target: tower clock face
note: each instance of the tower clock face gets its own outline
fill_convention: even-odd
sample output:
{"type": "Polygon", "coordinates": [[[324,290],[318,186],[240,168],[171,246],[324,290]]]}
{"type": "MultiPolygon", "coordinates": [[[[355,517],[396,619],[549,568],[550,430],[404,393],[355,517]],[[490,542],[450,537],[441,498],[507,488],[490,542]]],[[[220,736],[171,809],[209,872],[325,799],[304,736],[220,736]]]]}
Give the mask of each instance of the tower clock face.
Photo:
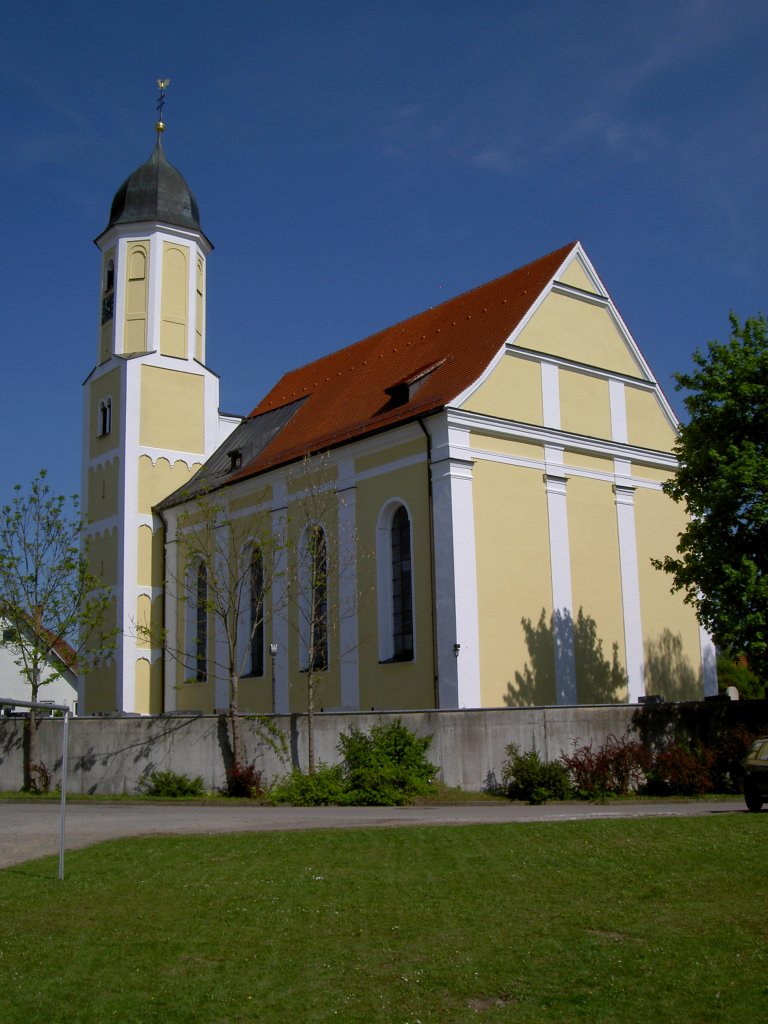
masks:
{"type": "Polygon", "coordinates": [[[102,299],[101,322],[103,324],[112,320],[114,313],[114,291],[111,291],[104,295],[102,299]]]}

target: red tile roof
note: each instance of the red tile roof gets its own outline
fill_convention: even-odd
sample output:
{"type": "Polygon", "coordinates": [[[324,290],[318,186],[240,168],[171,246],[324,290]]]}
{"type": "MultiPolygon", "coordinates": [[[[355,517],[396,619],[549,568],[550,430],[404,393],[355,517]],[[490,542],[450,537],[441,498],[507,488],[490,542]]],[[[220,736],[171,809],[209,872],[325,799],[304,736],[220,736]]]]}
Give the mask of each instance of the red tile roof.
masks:
{"type": "Polygon", "coordinates": [[[229,478],[230,482],[338,445],[444,408],[480,376],[546,287],[576,243],[571,243],[513,272],[463,294],[285,375],[250,414],[249,419],[305,399],[279,433],[251,460],[229,478]],[[410,388],[410,399],[398,405],[397,390],[410,388]]]}

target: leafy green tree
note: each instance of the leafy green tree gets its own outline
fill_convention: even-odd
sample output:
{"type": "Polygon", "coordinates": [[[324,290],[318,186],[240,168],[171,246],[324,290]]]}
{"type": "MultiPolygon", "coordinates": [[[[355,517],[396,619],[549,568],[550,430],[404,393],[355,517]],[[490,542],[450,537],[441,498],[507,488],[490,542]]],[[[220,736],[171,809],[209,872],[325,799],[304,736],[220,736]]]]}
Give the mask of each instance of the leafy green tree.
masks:
{"type": "Polygon", "coordinates": [[[676,501],[684,504],[690,520],[679,538],[676,557],[670,555],[653,563],[673,576],[673,589],[685,591],[685,601],[695,607],[699,621],[710,630],[718,646],[746,655],[751,669],[764,679],[768,678],[768,638],[766,634],[768,535],[768,453],[768,322],[764,315],[747,319],[742,326],[732,313],[729,343],[711,342],[706,353],[694,353],[694,372],[676,374],[677,388],[688,392],[684,401],[690,420],[681,427],[676,449],[680,470],[663,488],[676,501]]]}
{"type": "MultiPolygon", "coordinates": [[[[18,666],[30,685],[30,701],[39,701],[41,689],[72,667],[82,676],[114,647],[114,635],[104,631],[110,595],[89,569],[83,522],[77,499],[52,495],[46,480],[46,473],[43,469],[25,490],[16,484],[14,499],[0,510],[0,612],[6,624],[3,645],[11,651],[18,666]]],[[[35,788],[36,761],[37,715],[33,708],[26,723],[24,750],[24,789],[35,788]]]]}

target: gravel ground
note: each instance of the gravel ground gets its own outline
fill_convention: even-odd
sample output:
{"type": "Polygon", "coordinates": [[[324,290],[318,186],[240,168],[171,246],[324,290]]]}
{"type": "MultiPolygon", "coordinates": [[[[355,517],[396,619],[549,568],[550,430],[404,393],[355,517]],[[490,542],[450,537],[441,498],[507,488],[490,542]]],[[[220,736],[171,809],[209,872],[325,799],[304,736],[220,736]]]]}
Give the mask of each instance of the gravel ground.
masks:
{"type": "MultiPolygon", "coordinates": [[[[204,834],[338,828],[486,824],[655,816],[681,816],[747,813],[742,798],[722,800],[679,801],[623,801],[599,805],[582,802],[553,803],[535,807],[505,802],[464,803],[455,805],[429,805],[398,808],[364,807],[345,808],[337,807],[302,808],[237,805],[206,806],[197,804],[76,802],[67,804],[65,824],[65,850],[72,850],[115,838],[164,834],[204,834]]],[[[0,869],[59,852],[60,803],[12,800],[0,802],[0,869]]]]}

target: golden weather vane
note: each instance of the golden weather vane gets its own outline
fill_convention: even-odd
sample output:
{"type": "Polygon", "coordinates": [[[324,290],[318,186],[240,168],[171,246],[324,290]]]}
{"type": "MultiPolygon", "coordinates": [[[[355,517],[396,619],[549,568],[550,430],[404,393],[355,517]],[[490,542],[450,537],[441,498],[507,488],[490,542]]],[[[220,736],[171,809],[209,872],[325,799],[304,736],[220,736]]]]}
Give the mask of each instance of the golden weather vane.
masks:
{"type": "Polygon", "coordinates": [[[163,120],[163,110],[166,100],[166,89],[171,80],[168,78],[157,78],[157,84],[159,91],[159,95],[157,100],[156,107],[158,114],[158,120],[156,124],[156,130],[160,133],[164,130],[165,126],[163,120]]]}

